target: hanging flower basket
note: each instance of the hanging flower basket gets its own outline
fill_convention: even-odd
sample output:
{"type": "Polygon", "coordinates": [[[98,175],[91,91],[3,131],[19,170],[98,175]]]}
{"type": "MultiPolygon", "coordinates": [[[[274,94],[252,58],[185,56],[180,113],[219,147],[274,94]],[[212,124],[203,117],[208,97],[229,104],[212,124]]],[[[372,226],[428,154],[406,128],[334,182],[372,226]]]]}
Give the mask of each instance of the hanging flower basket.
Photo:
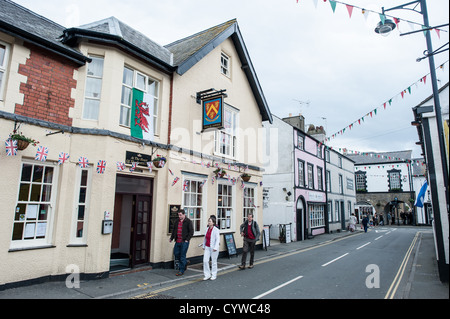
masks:
{"type": "Polygon", "coordinates": [[[249,182],[251,178],[251,175],[245,173],[241,175],[242,180],[245,182],[249,182]]]}
{"type": "Polygon", "coordinates": [[[20,132],[21,133],[14,132],[13,136],[12,134],[10,138],[17,141],[17,146],[18,150],[25,150],[28,146],[29,144],[33,144],[31,145],[35,146],[40,142],[30,138],[26,137],[20,132]]]}
{"type": "Polygon", "coordinates": [[[153,162],[154,167],[159,168],[165,167],[164,166],[166,162],[166,158],[161,156],[157,156],[159,157],[154,158],[152,162],[153,162]]]}
{"type": "Polygon", "coordinates": [[[215,170],[214,171],[214,172],[217,178],[218,177],[222,178],[226,175],[226,171],[224,169],[218,168],[215,170]]]}

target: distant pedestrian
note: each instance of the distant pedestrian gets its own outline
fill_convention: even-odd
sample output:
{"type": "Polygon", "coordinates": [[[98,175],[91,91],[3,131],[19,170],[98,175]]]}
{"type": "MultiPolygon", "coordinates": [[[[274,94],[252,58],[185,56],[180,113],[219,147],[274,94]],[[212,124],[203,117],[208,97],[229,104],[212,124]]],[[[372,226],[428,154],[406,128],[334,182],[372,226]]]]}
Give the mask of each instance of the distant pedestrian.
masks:
{"type": "Polygon", "coordinates": [[[386,225],[389,225],[391,220],[391,215],[388,211],[387,216],[387,218],[386,225]]]}
{"type": "Polygon", "coordinates": [[[173,252],[176,260],[179,260],[179,270],[176,276],[182,276],[186,269],[187,260],[186,259],[186,254],[189,247],[189,242],[192,237],[194,233],[193,224],[191,220],[186,217],[184,209],[180,209],[178,213],[179,220],[174,223],[172,233],[169,242],[175,241],[174,250],[173,252]]]}
{"type": "Polygon", "coordinates": [[[364,232],[367,232],[367,230],[369,222],[369,219],[365,214],[362,221],[363,229],[364,227],[364,232]]]}
{"type": "Polygon", "coordinates": [[[215,280],[217,275],[217,259],[219,254],[220,238],[220,233],[219,228],[215,227],[216,223],[216,217],[212,214],[208,220],[208,225],[203,242],[202,247],[204,251],[203,262],[204,280],[209,280],[207,279],[215,280]],[[210,270],[209,262],[211,258],[211,268],[210,270]]]}
{"type": "Polygon", "coordinates": [[[357,220],[354,213],[352,213],[351,217],[350,215],[350,219],[349,223],[350,223],[349,227],[351,232],[355,231],[357,220]]]}
{"type": "Polygon", "coordinates": [[[241,270],[245,269],[247,252],[250,251],[250,255],[249,268],[253,268],[254,258],[254,251],[256,242],[260,236],[260,232],[259,227],[257,223],[253,218],[254,217],[252,213],[249,213],[247,219],[240,227],[240,232],[244,242],[243,245],[243,251],[241,263],[239,267],[241,270]]]}
{"type": "Polygon", "coordinates": [[[379,225],[382,226],[384,225],[384,219],[383,214],[380,214],[380,216],[379,225]]]}

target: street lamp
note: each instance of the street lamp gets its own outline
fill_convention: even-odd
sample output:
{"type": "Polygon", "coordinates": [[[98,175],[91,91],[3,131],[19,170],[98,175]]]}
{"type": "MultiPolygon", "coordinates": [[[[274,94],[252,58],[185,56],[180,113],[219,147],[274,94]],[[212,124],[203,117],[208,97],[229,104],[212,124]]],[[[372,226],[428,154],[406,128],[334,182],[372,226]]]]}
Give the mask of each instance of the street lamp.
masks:
{"type": "MultiPolygon", "coordinates": [[[[442,222],[440,213],[440,209],[447,212],[448,217],[448,174],[445,150],[445,142],[443,129],[442,118],[437,81],[434,59],[434,54],[441,52],[433,52],[430,33],[428,30],[432,29],[429,24],[426,0],[417,0],[388,9],[382,8],[382,13],[384,17],[385,12],[398,9],[403,9],[413,11],[422,15],[424,23],[425,29],[408,33],[409,34],[426,30],[425,34],[427,46],[427,51],[425,51],[425,58],[428,58],[429,63],[435,111],[436,117],[440,151],[445,192],[444,202],[446,203],[445,207],[440,207],[438,198],[433,200],[433,208],[436,209],[435,212],[436,231],[438,236],[437,240],[438,256],[438,264],[441,281],[446,278],[448,281],[448,274],[444,274],[448,271],[448,264],[445,270],[445,250],[443,241],[442,226],[442,222]],[[420,3],[420,11],[416,9],[420,3]],[[411,8],[412,4],[415,7],[411,8]],[[444,265],[441,264],[443,260],[444,265]]],[[[384,35],[388,35],[397,26],[390,20],[387,19],[380,22],[374,32],[384,35]]],[[[431,179],[431,186],[437,188],[437,183],[435,179],[431,179]]],[[[418,63],[421,59],[417,59],[418,63]]]]}
{"type": "Polygon", "coordinates": [[[392,20],[388,19],[387,18],[384,22],[380,21],[374,31],[379,34],[383,36],[385,36],[389,35],[391,31],[395,29],[396,25],[392,20]]]}

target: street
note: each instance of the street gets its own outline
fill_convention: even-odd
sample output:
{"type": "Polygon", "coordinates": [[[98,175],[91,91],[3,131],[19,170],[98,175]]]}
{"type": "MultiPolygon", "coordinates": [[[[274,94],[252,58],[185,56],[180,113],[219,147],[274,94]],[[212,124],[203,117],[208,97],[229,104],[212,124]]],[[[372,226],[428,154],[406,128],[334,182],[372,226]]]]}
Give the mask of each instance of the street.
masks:
{"type": "MultiPolygon", "coordinates": [[[[253,269],[240,270],[236,267],[231,267],[219,273],[215,281],[202,281],[202,277],[198,277],[193,280],[155,290],[148,291],[134,297],[141,298],[149,298],[159,296],[181,299],[304,299],[389,299],[396,298],[396,294],[400,291],[399,286],[402,276],[418,234],[418,230],[414,228],[379,227],[370,229],[367,233],[361,232],[352,236],[344,237],[315,246],[281,255],[269,256],[256,262],[253,269]]],[[[241,256],[230,258],[230,263],[238,264],[241,256]]]]}

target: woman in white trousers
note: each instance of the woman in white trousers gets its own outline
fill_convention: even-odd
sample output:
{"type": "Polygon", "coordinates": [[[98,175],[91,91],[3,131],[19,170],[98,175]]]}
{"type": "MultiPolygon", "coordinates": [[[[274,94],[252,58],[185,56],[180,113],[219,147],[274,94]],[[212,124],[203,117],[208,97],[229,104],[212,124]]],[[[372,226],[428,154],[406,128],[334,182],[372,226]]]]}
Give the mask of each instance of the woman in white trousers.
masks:
{"type": "Polygon", "coordinates": [[[204,276],[204,280],[209,280],[207,279],[215,280],[217,275],[217,260],[219,253],[220,239],[220,235],[219,228],[215,227],[216,223],[216,218],[212,214],[208,220],[208,226],[205,235],[202,247],[204,250],[203,264],[204,276]],[[212,262],[212,269],[210,269],[209,264],[210,258],[212,262]]]}

